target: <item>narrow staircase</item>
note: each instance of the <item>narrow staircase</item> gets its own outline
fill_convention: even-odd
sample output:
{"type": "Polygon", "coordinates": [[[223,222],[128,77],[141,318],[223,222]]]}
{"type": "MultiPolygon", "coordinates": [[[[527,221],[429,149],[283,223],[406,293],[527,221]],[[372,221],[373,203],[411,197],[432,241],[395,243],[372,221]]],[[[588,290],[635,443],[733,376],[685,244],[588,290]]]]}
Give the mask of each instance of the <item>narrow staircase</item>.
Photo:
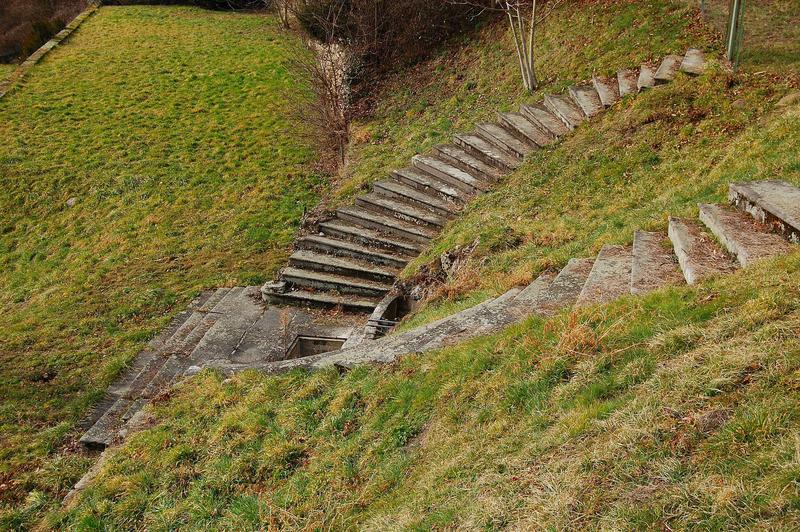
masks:
{"type": "MultiPolygon", "coordinates": [[[[546,94],[541,102],[523,105],[517,113],[499,113],[497,122],[478,124],[473,133],[456,135],[452,143],[438,146],[429,153],[414,156],[409,166],[392,172],[385,180],[375,183],[371,192],[357,198],[354,205],[339,208],[332,219],[318,224],[317,233],[303,236],[296,242],[295,251],[277,281],[262,286],[262,296],[270,304],[338,307],[357,312],[371,312],[391,289],[400,271],[427,246],[473,197],[490,189],[499,178],[519,167],[526,155],[551,144],[626,96],[673,80],[679,69],[693,76],[703,72],[705,60],[701,51],[691,48],[684,56],[669,55],[655,68],[648,65],[619,71],[615,77],[593,77],[592,82],[571,87],[563,94],[546,94]]],[[[592,298],[588,292],[581,301],[592,298]]]]}

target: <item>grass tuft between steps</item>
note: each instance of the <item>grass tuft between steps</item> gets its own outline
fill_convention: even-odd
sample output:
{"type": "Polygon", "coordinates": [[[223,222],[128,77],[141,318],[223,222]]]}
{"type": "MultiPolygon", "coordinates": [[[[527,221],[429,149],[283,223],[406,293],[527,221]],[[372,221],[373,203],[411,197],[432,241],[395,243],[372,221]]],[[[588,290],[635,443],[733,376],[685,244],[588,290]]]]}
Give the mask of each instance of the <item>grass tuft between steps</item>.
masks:
{"type": "Polygon", "coordinates": [[[426,355],[408,357],[388,367],[360,367],[341,377],[336,371],[266,377],[252,372],[226,380],[208,371],[154,406],[155,427],[132,437],[109,461],[75,506],[51,518],[53,527],[112,527],[245,529],[267,525],[278,528],[498,528],[509,525],[521,528],[591,527],[621,529],[661,527],[739,528],[800,526],[800,472],[797,431],[800,414],[800,252],[698,286],[664,289],[643,298],[625,298],[613,304],[567,312],[548,320],[532,318],[501,333],[426,355]]]}

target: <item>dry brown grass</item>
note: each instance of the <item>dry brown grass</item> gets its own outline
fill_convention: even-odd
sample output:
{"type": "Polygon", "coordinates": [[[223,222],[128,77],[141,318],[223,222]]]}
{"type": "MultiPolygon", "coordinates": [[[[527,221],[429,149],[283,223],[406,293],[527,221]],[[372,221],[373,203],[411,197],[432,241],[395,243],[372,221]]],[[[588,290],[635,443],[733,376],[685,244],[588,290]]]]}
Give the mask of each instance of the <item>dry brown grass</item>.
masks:
{"type": "Polygon", "coordinates": [[[86,0],[4,0],[0,5],[0,62],[12,62],[25,57],[29,55],[59,31],[84,9],[87,4],[86,0]]]}

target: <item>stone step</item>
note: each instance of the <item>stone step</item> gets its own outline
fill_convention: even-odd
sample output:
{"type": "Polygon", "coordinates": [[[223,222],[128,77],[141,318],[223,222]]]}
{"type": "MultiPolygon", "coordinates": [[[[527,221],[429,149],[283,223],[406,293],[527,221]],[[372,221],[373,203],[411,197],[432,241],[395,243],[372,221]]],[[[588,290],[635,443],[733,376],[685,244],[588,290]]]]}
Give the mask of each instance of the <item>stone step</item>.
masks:
{"type": "Polygon", "coordinates": [[[330,220],[319,224],[319,228],[323,235],[352,242],[359,245],[377,249],[382,249],[394,254],[409,258],[417,256],[421,251],[419,243],[409,240],[395,237],[382,232],[345,222],[341,220],[330,220]]]}
{"type": "Polygon", "coordinates": [[[187,356],[202,338],[208,330],[216,321],[219,316],[218,306],[230,296],[233,289],[225,288],[223,293],[219,291],[215,294],[214,298],[207,303],[202,310],[203,312],[203,317],[187,336],[180,341],[170,346],[170,349],[166,351],[167,355],[173,354],[183,356],[187,356]]]}
{"type": "Polygon", "coordinates": [[[587,118],[591,118],[600,113],[603,109],[603,105],[597,91],[590,85],[582,85],[578,86],[572,86],[568,89],[571,97],[587,118]]]}
{"type": "Polygon", "coordinates": [[[624,97],[630,94],[634,94],[638,93],[639,89],[638,85],[639,71],[635,69],[623,69],[618,71],[617,75],[618,87],[620,97],[624,97]]]}
{"type": "Polygon", "coordinates": [[[592,269],[575,304],[579,307],[610,302],[630,293],[632,258],[632,247],[616,245],[604,245],[594,262],[592,269]]]}
{"type": "Polygon", "coordinates": [[[202,339],[184,363],[184,369],[176,377],[181,377],[187,368],[193,366],[199,366],[208,361],[218,359],[227,359],[235,352],[247,333],[265,312],[262,296],[258,287],[251,286],[243,288],[236,299],[230,302],[229,306],[224,309],[224,313],[202,339]]]}
{"type": "Polygon", "coordinates": [[[538,312],[538,305],[544,293],[551,285],[556,278],[557,274],[553,272],[545,272],[530,284],[519,292],[514,298],[513,311],[517,313],[520,318],[538,312]]]}
{"type": "Polygon", "coordinates": [[[332,273],[339,275],[381,282],[393,283],[400,269],[380,266],[350,258],[339,257],[307,250],[297,250],[289,257],[289,265],[294,268],[332,273]]]}
{"type": "Polygon", "coordinates": [[[729,187],[729,200],[739,209],[750,214],[760,223],[766,224],[775,231],[784,235],[792,242],[800,243],[800,189],[784,181],[776,180],[765,180],[745,183],[732,183],[729,187]]]}
{"type": "Polygon", "coordinates": [[[681,61],[680,70],[690,75],[699,75],[703,73],[705,68],[705,59],[704,54],[701,50],[695,49],[689,49],[681,61]]]}
{"type": "Polygon", "coordinates": [[[439,216],[450,219],[454,218],[460,209],[460,205],[452,201],[448,201],[442,198],[438,193],[422,191],[407,185],[395,179],[374,183],[373,188],[374,192],[378,194],[389,198],[398,199],[410,204],[418,208],[425,209],[439,216]]]}
{"type": "Polygon", "coordinates": [[[519,113],[499,113],[499,119],[508,131],[518,139],[530,145],[541,147],[546,146],[555,142],[555,137],[540,128],[523,115],[519,113]]]}
{"type": "Polygon", "coordinates": [[[444,162],[461,169],[477,178],[482,179],[488,182],[493,182],[503,176],[504,172],[494,166],[492,166],[471,155],[463,149],[453,144],[447,144],[445,145],[439,145],[434,147],[435,156],[444,162]]]}
{"type": "Polygon", "coordinates": [[[158,371],[150,380],[140,393],[139,398],[151,399],[169,387],[176,378],[183,373],[187,366],[187,360],[190,355],[206,336],[209,330],[215,326],[219,319],[237,310],[240,298],[245,289],[244,287],[235,287],[230,289],[222,299],[205,315],[203,320],[192,332],[183,343],[180,350],[170,355],[158,371]]]}
{"type": "Polygon", "coordinates": [[[457,145],[473,156],[487,164],[495,167],[504,172],[510,172],[518,168],[521,163],[520,160],[507,154],[503,151],[498,149],[479,136],[475,135],[456,135],[454,141],[457,145]]]}
{"type": "Polygon", "coordinates": [[[293,290],[283,293],[262,291],[264,299],[270,304],[279,305],[286,305],[308,307],[339,307],[350,310],[369,313],[373,311],[381,301],[380,297],[369,298],[369,297],[346,295],[340,295],[329,292],[320,292],[304,290],[293,290]]]}
{"type": "Polygon", "coordinates": [[[683,57],[676,55],[667,55],[662,61],[654,75],[654,80],[657,85],[669,83],[674,80],[675,76],[681,65],[683,60],[683,57]]]}
{"type": "Polygon", "coordinates": [[[123,416],[128,410],[132,402],[130,399],[123,398],[119,398],[103,415],[80,438],[80,443],[86,447],[93,450],[103,450],[113,443],[119,430],[123,427],[123,416]]]}
{"type": "Polygon", "coordinates": [[[708,234],[704,232],[696,222],[686,219],[670,217],[669,222],[669,237],[673,244],[674,250],[687,283],[692,285],[711,275],[731,273],[735,270],[735,265],[725,253],[713,240],[708,234]]]}
{"type": "Polygon", "coordinates": [[[592,79],[594,88],[598,95],[601,102],[604,107],[609,107],[616,103],[620,99],[619,90],[619,84],[616,79],[602,78],[595,75],[592,79]]]}
{"type": "Polygon", "coordinates": [[[572,99],[562,95],[547,94],[544,98],[544,105],[557,117],[563,122],[568,129],[573,130],[584,121],[586,120],[586,116],[576,103],[573,102],[572,99]]]}
{"type": "Polygon", "coordinates": [[[375,193],[372,193],[356,198],[356,205],[383,215],[394,217],[400,220],[411,223],[438,229],[444,226],[447,220],[443,217],[435,214],[430,210],[416,207],[403,200],[395,199],[375,193]]]}
{"type": "Polygon", "coordinates": [[[437,232],[427,227],[402,221],[395,217],[383,215],[371,210],[355,207],[343,207],[336,211],[337,218],[345,222],[376,230],[398,236],[422,244],[427,244],[436,234],[437,232]]]}
{"type": "Polygon", "coordinates": [[[664,234],[660,233],[637,230],[634,235],[630,290],[631,294],[642,295],[666,286],[681,284],[684,280],[677,259],[672,250],[669,238],[664,234]]]}
{"type": "Polygon", "coordinates": [[[700,220],[706,225],[729,252],[738,259],[739,264],[744,267],[748,266],[758,260],[791,252],[791,244],[781,236],[770,232],[766,226],[757,222],[750,216],[740,211],[719,205],[700,204],[700,220]]]}
{"type": "Polygon", "coordinates": [[[341,257],[349,257],[375,264],[401,269],[409,262],[408,258],[404,255],[393,254],[381,248],[365,246],[351,241],[317,235],[306,235],[297,240],[295,244],[296,249],[309,250],[341,257]]]}
{"type": "Polygon", "coordinates": [[[655,70],[650,66],[644,63],[640,68],[638,77],[637,82],[637,86],[639,93],[643,90],[651,88],[655,86],[655,70]]]}
{"type": "Polygon", "coordinates": [[[434,157],[422,155],[415,155],[412,159],[413,165],[420,171],[426,172],[434,177],[451,185],[469,194],[479,191],[484,191],[489,188],[489,184],[483,180],[476,177],[456,167],[446,163],[434,157]]]}
{"type": "Polygon", "coordinates": [[[461,204],[466,203],[471,196],[471,192],[465,191],[437,178],[429,173],[413,168],[405,168],[392,172],[392,177],[399,182],[427,194],[431,195],[436,194],[443,199],[461,204]]]}
{"type": "Polygon", "coordinates": [[[574,304],[580,294],[593,267],[594,259],[588,258],[572,258],[548,287],[542,292],[536,304],[537,312],[543,315],[552,315],[574,304]]]}
{"type": "Polygon", "coordinates": [[[327,273],[289,267],[285,267],[282,272],[281,277],[286,281],[296,286],[314,290],[333,291],[343,294],[353,294],[372,298],[382,296],[392,288],[392,283],[382,283],[327,273]]]}
{"type": "Polygon", "coordinates": [[[540,104],[526,104],[521,106],[520,111],[523,115],[542,130],[546,132],[555,138],[561,137],[570,131],[568,127],[564,124],[562,120],[549,111],[546,107],[540,104]]]}
{"type": "Polygon", "coordinates": [[[524,158],[535,147],[527,139],[523,141],[519,139],[503,127],[497,124],[489,123],[481,123],[476,126],[476,133],[486,141],[513,157],[520,159],[524,158]]]}

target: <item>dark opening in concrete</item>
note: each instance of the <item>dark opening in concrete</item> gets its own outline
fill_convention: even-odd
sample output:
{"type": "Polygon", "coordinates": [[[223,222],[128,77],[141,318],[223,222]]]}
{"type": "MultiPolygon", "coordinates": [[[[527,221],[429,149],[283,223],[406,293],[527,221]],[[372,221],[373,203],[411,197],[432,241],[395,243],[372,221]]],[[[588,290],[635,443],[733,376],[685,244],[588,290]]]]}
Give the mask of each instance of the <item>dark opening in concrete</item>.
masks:
{"type": "Polygon", "coordinates": [[[340,349],[345,342],[347,338],[335,338],[308,336],[299,335],[295,339],[287,351],[286,360],[305,357],[333,351],[340,349]]]}

